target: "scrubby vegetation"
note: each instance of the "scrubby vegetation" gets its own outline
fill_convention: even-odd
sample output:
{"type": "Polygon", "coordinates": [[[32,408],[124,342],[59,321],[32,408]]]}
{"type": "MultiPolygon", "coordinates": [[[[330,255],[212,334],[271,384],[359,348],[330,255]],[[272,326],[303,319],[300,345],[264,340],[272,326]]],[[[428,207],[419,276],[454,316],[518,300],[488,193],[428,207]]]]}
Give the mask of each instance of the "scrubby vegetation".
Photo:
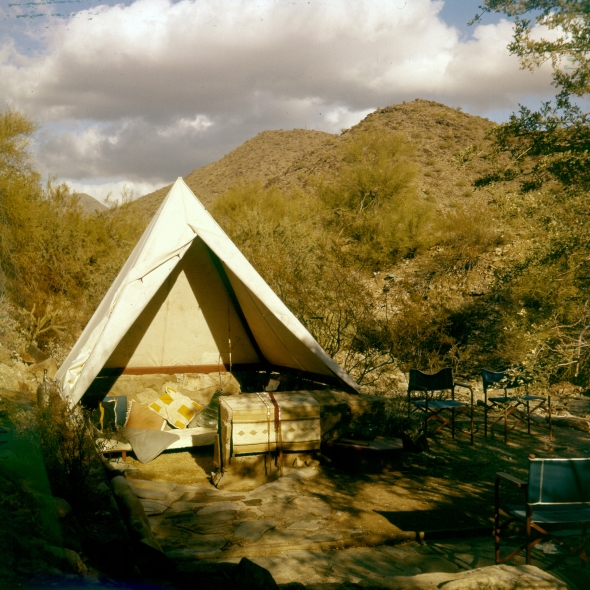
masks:
{"type": "Polygon", "coordinates": [[[27,340],[46,346],[59,335],[65,339],[88,319],[89,315],[112,281],[144,228],[145,223],[140,215],[126,216],[120,203],[112,205],[108,212],[86,215],[67,186],[50,181],[43,183],[40,174],[34,170],[30,148],[37,127],[26,115],[14,110],[8,110],[0,114],[0,257],[1,275],[0,288],[8,294],[27,340]]]}

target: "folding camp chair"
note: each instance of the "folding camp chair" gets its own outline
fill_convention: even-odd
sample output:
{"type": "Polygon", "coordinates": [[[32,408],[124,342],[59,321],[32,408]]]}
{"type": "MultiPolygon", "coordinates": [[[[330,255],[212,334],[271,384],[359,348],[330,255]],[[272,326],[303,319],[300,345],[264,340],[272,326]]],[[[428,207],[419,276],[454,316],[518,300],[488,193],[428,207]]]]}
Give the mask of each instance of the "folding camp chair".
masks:
{"type": "Polygon", "coordinates": [[[551,404],[550,396],[544,397],[529,395],[526,391],[524,395],[508,395],[508,390],[517,388],[521,385],[505,371],[495,372],[485,369],[481,369],[484,397],[484,436],[487,437],[488,425],[488,412],[491,408],[498,407],[503,408],[503,414],[490,425],[490,431],[493,431],[493,427],[504,418],[504,441],[507,442],[508,431],[513,430],[526,419],[528,434],[531,434],[531,415],[540,408],[547,408],[549,415],[549,434],[552,439],[551,404]],[[503,389],[503,395],[488,397],[488,389],[503,389]],[[511,415],[513,419],[513,425],[508,429],[508,423],[511,415]]]}
{"type": "Polygon", "coordinates": [[[442,423],[434,430],[434,435],[445,426],[450,426],[452,430],[452,437],[455,438],[455,430],[470,434],[471,445],[474,441],[473,400],[473,389],[468,385],[454,382],[452,368],[444,368],[433,374],[428,374],[412,368],[409,373],[408,394],[408,414],[412,413],[412,409],[424,411],[424,435],[427,436],[428,424],[431,420],[437,420],[442,423]],[[456,416],[470,411],[470,429],[466,430],[456,427],[455,422],[456,416]],[[470,392],[470,403],[463,402],[455,400],[455,387],[467,388],[470,392]]]}
{"type": "Polygon", "coordinates": [[[572,555],[578,555],[584,563],[589,561],[586,552],[586,536],[587,528],[590,523],[590,458],[558,459],[542,459],[530,458],[528,482],[524,481],[505,473],[497,473],[495,484],[495,563],[500,564],[510,560],[524,549],[526,550],[526,564],[531,564],[531,549],[543,540],[550,540],[563,548],[565,552],[548,568],[551,569],[572,555]],[[520,547],[504,557],[500,555],[500,537],[510,523],[516,520],[525,523],[525,542],[520,547]],[[521,505],[508,504],[502,505],[500,501],[500,484],[502,480],[509,481],[523,490],[526,502],[521,505]],[[573,529],[580,530],[580,539],[569,545],[559,535],[559,531],[566,531],[570,537],[573,529]],[[508,515],[508,519],[500,524],[500,509],[508,515]]]}

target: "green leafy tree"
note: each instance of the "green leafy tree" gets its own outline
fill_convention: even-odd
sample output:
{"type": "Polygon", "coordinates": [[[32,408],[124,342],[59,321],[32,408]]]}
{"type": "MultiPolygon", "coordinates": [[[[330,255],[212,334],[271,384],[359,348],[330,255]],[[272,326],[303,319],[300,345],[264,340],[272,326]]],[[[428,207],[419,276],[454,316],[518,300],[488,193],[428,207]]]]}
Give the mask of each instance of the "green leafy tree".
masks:
{"type": "MultiPolygon", "coordinates": [[[[555,102],[546,102],[537,112],[522,106],[517,114],[513,114],[508,123],[499,127],[496,133],[499,150],[511,153],[512,165],[498,173],[491,175],[487,180],[510,179],[519,175],[525,190],[534,190],[547,183],[556,182],[563,186],[590,189],[590,122],[588,114],[582,111],[573,99],[587,95],[590,90],[590,0],[486,0],[481,8],[485,12],[499,12],[515,18],[513,41],[507,46],[510,52],[519,57],[522,67],[535,70],[545,63],[551,63],[553,70],[553,84],[558,91],[555,102]],[[533,19],[523,17],[533,12],[533,19]]],[[[480,19],[480,14],[472,22],[480,19]]]]}
{"type": "MultiPolygon", "coordinates": [[[[533,70],[548,62],[552,63],[554,84],[565,95],[583,96],[590,91],[590,0],[486,0],[481,7],[481,11],[502,13],[515,19],[513,40],[508,47],[509,51],[519,57],[523,67],[533,70]],[[534,25],[541,27],[541,37],[532,33],[534,25]],[[533,12],[533,20],[521,17],[533,12]]],[[[480,19],[482,15],[477,15],[472,23],[480,19]]]]}

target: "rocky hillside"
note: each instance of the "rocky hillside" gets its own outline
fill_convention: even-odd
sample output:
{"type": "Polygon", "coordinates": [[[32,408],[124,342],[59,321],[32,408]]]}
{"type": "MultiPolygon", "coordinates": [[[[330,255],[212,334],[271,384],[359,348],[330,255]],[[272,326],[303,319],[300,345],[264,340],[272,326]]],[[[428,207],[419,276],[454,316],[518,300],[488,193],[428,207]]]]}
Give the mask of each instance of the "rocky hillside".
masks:
{"type": "MultiPolygon", "coordinates": [[[[306,186],[313,177],[334,169],[341,163],[341,146],[347,135],[373,129],[405,134],[416,148],[416,158],[421,168],[419,183],[421,192],[426,199],[441,204],[457,198],[471,197],[474,193],[473,182],[489,170],[490,162],[482,157],[490,146],[486,136],[494,124],[488,120],[467,114],[439,103],[418,99],[411,102],[380,109],[370,114],[358,124],[338,135],[302,129],[265,131],[238,147],[218,161],[194,170],[184,178],[187,184],[207,207],[233,184],[249,181],[259,181],[265,186],[275,185],[284,190],[306,186]]],[[[170,184],[135,201],[151,217],[168,192],[170,184]]]]}
{"type": "Polygon", "coordinates": [[[75,193],[75,197],[77,197],[78,201],[85,213],[90,214],[96,212],[105,211],[108,209],[105,205],[86,193],[75,193]]]}
{"type": "MultiPolygon", "coordinates": [[[[265,185],[275,183],[290,172],[299,170],[312,154],[327,152],[336,145],[338,136],[318,131],[296,129],[288,131],[279,130],[262,132],[225,156],[220,160],[193,171],[185,177],[185,181],[205,206],[209,206],[217,197],[225,192],[230,186],[239,182],[260,181],[265,185]]],[[[137,200],[136,203],[146,210],[150,219],[172,186],[168,185],[137,200]]]]}

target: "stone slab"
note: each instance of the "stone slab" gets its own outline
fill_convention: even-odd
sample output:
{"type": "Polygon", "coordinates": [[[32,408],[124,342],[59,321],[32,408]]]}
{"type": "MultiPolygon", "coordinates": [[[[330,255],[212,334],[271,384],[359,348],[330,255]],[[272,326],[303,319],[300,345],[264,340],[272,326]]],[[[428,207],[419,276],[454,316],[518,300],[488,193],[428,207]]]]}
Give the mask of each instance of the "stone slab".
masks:
{"type": "Polygon", "coordinates": [[[496,590],[567,590],[567,585],[549,573],[531,565],[510,566],[506,565],[499,565],[452,574],[447,574],[438,572],[408,577],[397,576],[386,579],[380,580],[381,587],[399,590],[438,590],[442,587],[446,590],[479,590],[483,589],[496,590]]]}
{"type": "Polygon", "coordinates": [[[332,508],[325,502],[321,499],[309,496],[300,496],[293,499],[292,503],[295,507],[325,519],[332,517],[333,512],[332,508]]]}
{"type": "Polygon", "coordinates": [[[129,481],[130,484],[137,488],[153,489],[163,489],[161,490],[171,491],[177,488],[178,484],[171,482],[165,482],[146,480],[141,479],[137,478],[130,478],[129,481]]]}
{"type": "Polygon", "coordinates": [[[200,509],[207,504],[197,502],[183,501],[177,501],[173,503],[169,507],[172,512],[178,513],[196,511],[200,509]]]}
{"type": "Polygon", "coordinates": [[[247,542],[251,543],[258,541],[268,530],[273,529],[281,523],[276,520],[262,519],[264,520],[254,520],[242,522],[235,530],[233,536],[233,541],[242,543],[247,542]]]}
{"type": "Polygon", "coordinates": [[[142,505],[147,516],[153,516],[160,515],[168,509],[168,505],[164,503],[155,500],[143,499],[139,499],[142,505]]]}
{"type": "Polygon", "coordinates": [[[244,505],[230,502],[218,502],[205,507],[199,510],[197,513],[199,516],[203,516],[209,514],[226,511],[238,511],[244,509],[244,505]]]}

